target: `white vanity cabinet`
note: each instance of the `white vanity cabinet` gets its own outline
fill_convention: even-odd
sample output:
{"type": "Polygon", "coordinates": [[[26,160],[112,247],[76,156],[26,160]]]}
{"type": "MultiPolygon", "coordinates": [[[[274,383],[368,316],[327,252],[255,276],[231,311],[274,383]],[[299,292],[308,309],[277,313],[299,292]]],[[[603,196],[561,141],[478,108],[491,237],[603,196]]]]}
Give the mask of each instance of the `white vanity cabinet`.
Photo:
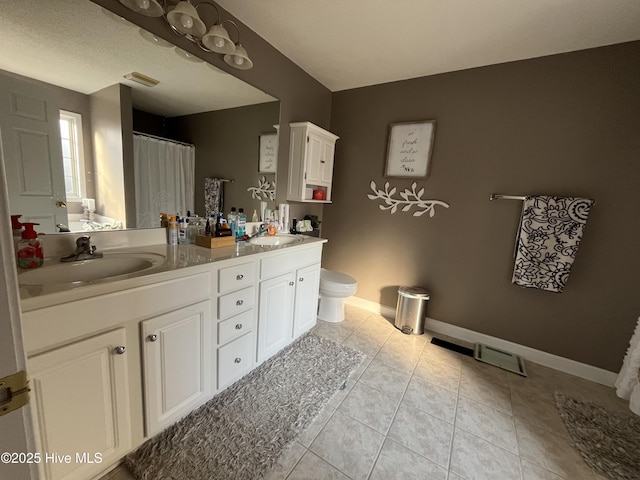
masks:
{"type": "Polygon", "coordinates": [[[294,250],[286,254],[269,256],[261,259],[260,271],[258,329],[257,362],[261,363],[282,349],[299,336],[313,327],[316,323],[319,285],[320,266],[322,246],[319,244],[309,248],[294,250]]]}
{"type": "Polygon", "coordinates": [[[223,262],[212,272],[217,288],[217,294],[215,299],[217,306],[217,389],[221,390],[243,376],[254,367],[255,337],[256,299],[257,261],[245,259],[223,262]]]}
{"type": "Polygon", "coordinates": [[[211,396],[215,370],[215,348],[210,310],[211,301],[205,301],[141,322],[141,330],[143,347],[146,435],[151,436],[160,431],[204,402],[211,396]]]}
{"type": "Polygon", "coordinates": [[[60,456],[70,455],[70,461],[47,461],[43,458],[39,465],[42,477],[47,479],[90,478],[128,452],[131,447],[130,391],[128,381],[128,369],[131,362],[139,361],[135,354],[131,355],[124,328],[114,330],[28,358],[28,363],[32,392],[32,408],[38,451],[43,456],[47,453],[54,453],[60,456]]]}
{"type": "Polygon", "coordinates": [[[334,161],[335,143],[339,137],[309,122],[290,123],[290,145],[289,168],[287,191],[287,201],[330,203],[331,199],[333,168],[334,161]],[[321,190],[325,192],[325,200],[313,200],[313,190],[321,190]]]}

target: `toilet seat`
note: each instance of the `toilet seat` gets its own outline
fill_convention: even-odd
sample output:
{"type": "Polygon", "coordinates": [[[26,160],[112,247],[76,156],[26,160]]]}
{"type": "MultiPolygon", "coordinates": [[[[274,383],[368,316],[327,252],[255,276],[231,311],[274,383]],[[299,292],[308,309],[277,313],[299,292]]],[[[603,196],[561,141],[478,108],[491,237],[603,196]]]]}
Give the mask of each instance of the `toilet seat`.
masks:
{"type": "Polygon", "coordinates": [[[352,287],[357,285],[357,281],[352,277],[346,274],[338,272],[332,271],[322,268],[320,276],[320,283],[324,285],[331,286],[331,284],[336,284],[345,287],[352,287]]]}

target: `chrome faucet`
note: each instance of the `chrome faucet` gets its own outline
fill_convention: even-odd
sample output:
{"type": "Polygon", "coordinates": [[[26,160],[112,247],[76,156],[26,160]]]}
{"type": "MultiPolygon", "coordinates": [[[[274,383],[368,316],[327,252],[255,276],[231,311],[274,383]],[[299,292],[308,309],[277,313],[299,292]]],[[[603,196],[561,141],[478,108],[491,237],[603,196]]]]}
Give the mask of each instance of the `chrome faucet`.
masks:
{"type": "Polygon", "coordinates": [[[80,236],[76,241],[76,248],[75,252],[69,255],[65,256],[60,259],[61,262],[69,262],[93,259],[102,258],[103,254],[99,252],[96,252],[96,246],[90,244],[90,236],[80,236]]]}
{"type": "Polygon", "coordinates": [[[263,224],[260,224],[257,231],[252,235],[249,237],[252,238],[259,237],[266,234],[267,232],[267,226],[265,223],[261,223],[263,224]]]}

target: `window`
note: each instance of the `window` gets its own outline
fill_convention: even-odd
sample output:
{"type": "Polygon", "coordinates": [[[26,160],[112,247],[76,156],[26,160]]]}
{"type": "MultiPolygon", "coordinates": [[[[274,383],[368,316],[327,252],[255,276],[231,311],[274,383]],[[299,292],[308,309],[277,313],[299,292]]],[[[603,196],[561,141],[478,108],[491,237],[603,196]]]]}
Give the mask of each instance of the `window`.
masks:
{"type": "Polygon", "coordinates": [[[84,163],[82,133],[82,119],[80,114],[60,110],[60,124],[62,151],[66,196],[67,202],[79,202],[86,196],[85,187],[84,163]]]}

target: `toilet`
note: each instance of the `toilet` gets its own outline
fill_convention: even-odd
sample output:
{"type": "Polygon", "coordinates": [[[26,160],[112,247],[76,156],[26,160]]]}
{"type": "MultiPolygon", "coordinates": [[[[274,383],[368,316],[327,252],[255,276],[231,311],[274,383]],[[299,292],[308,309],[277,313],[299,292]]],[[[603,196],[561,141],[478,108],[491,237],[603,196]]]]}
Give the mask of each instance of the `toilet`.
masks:
{"type": "Polygon", "coordinates": [[[320,276],[319,299],[318,319],[328,322],[340,322],[344,320],[344,310],[343,299],[355,294],[357,289],[357,281],[352,277],[343,273],[336,272],[322,268],[320,276]]]}

